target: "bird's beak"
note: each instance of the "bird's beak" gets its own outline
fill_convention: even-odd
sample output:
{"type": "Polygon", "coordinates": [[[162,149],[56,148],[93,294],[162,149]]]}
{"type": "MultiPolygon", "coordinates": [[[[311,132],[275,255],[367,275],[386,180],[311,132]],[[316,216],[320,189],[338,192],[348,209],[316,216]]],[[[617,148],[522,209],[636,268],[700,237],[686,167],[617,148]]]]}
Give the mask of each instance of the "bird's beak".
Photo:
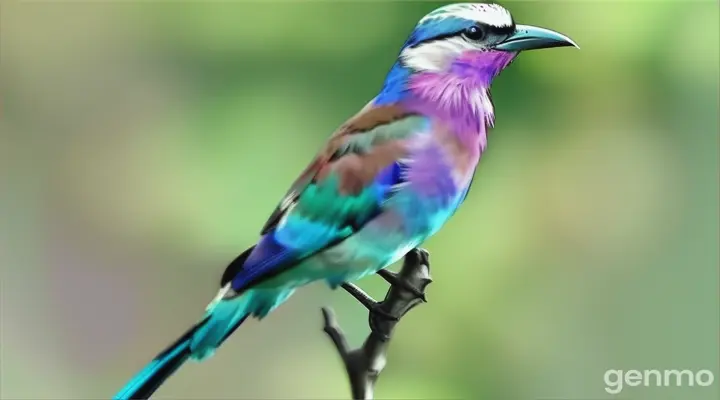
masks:
{"type": "Polygon", "coordinates": [[[557,32],[543,28],[525,25],[517,25],[514,33],[505,40],[494,47],[498,50],[516,52],[527,50],[571,46],[575,47],[579,49],[579,47],[573,40],[566,36],[557,32]]]}

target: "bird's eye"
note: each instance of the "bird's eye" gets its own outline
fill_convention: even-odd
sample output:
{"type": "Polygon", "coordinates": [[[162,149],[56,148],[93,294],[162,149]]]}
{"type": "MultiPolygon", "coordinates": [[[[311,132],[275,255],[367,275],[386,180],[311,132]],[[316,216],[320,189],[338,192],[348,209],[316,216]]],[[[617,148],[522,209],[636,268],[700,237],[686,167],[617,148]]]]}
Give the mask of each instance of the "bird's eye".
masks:
{"type": "Polygon", "coordinates": [[[485,32],[481,27],[477,26],[472,26],[464,31],[464,36],[467,38],[474,41],[479,41],[485,38],[485,32]]]}

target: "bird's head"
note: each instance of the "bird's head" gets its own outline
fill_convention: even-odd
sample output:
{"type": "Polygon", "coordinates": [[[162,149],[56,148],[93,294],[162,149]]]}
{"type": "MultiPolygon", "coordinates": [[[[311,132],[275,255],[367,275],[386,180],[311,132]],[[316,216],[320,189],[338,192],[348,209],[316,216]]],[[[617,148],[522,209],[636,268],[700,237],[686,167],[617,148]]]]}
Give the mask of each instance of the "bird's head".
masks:
{"type": "Polygon", "coordinates": [[[470,74],[488,83],[522,51],[555,47],[570,46],[578,47],[571,39],[557,32],[542,28],[525,25],[516,25],[509,11],[497,4],[467,3],[446,5],[433,11],[421,19],[401,50],[399,58],[400,64],[414,72],[424,72],[437,73],[453,71],[463,75],[470,74]]]}

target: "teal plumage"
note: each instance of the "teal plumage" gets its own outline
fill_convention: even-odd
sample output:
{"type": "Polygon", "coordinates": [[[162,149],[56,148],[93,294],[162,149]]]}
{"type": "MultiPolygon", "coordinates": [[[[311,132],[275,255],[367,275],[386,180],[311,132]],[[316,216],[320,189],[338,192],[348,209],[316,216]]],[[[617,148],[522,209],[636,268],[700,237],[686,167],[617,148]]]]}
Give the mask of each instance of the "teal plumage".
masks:
{"type": "Polygon", "coordinates": [[[326,280],[333,288],[350,279],[355,279],[375,272],[389,263],[397,246],[393,246],[393,251],[364,251],[366,261],[345,263],[339,253],[362,255],[360,241],[347,241],[365,229],[369,222],[383,220],[377,218],[402,184],[403,157],[408,155],[408,139],[427,134],[428,118],[407,113],[401,107],[370,107],[337,131],[302,175],[298,178],[269,219],[257,244],[236,261],[237,270],[208,308],[204,319],[184,338],[159,355],[129,382],[114,399],[146,398],[187,359],[203,360],[211,356],[220,344],[249,316],[263,318],[293,294],[296,288],[316,280],[326,280]]]}
{"type": "Polygon", "coordinates": [[[263,318],[289,298],[297,288],[314,281],[325,281],[332,287],[372,274],[398,260],[440,229],[466,198],[478,162],[487,145],[486,130],[494,121],[489,89],[492,79],[513,60],[520,50],[575,45],[570,39],[556,32],[536,27],[516,25],[508,11],[497,5],[464,3],[442,7],[421,20],[403,47],[378,96],[332,135],[310,164],[292,184],[263,227],[256,245],[245,251],[228,266],[221,280],[222,289],[209,305],[203,318],[130,380],[115,399],[147,398],[186,361],[207,359],[249,317],[263,318]]]}
{"type": "Polygon", "coordinates": [[[298,178],[269,219],[256,246],[249,250],[235,262],[237,269],[216,298],[208,307],[204,319],[170,349],[160,354],[116,395],[115,399],[142,398],[148,396],[187,359],[203,360],[211,356],[227,337],[249,316],[263,318],[293,294],[296,288],[316,280],[324,280],[332,287],[373,273],[396,261],[438,229],[452,213],[459,202],[462,189],[453,182],[451,167],[446,161],[428,117],[410,113],[400,106],[369,107],[336,132],[302,175],[298,178]],[[437,194],[423,197],[418,184],[437,194]],[[430,186],[422,179],[427,174],[435,175],[437,179],[430,178],[430,186]],[[413,176],[419,178],[412,182],[406,179],[413,176]]]}

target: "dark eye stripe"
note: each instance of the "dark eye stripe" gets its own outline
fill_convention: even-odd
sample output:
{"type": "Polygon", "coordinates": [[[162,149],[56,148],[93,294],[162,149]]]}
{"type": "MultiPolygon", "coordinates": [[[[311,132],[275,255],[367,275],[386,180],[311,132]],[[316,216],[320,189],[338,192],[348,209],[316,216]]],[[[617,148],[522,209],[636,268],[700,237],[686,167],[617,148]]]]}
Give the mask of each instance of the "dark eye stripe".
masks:
{"type": "MultiPolygon", "coordinates": [[[[513,34],[512,33],[516,30],[514,21],[511,26],[507,26],[499,27],[485,24],[481,24],[486,35],[484,36],[493,35],[500,36],[513,34]]],[[[408,48],[415,48],[421,45],[441,40],[445,40],[451,38],[463,35],[466,31],[466,29],[457,31],[429,38],[424,40],[418,41],[407,47],[408,48]]]]}
{"type": "Polygon", "coordinates": [[[513,21],[513,24],[509,26],[498,27],[490,26],[490,32],[499,35],[507,35],[511,34],[515,31],[516,27],[513,21]]]}
{"type": "Polygon", "coordinates": [[[460,36],[466,30],[462,30],[460,31],[454,32],[429,38],[424,40],[422,40],[412,44],[409,48],[414,48],[424,44],[430,43],[436,41],[445,40],[454,37],[460,36]]]}

